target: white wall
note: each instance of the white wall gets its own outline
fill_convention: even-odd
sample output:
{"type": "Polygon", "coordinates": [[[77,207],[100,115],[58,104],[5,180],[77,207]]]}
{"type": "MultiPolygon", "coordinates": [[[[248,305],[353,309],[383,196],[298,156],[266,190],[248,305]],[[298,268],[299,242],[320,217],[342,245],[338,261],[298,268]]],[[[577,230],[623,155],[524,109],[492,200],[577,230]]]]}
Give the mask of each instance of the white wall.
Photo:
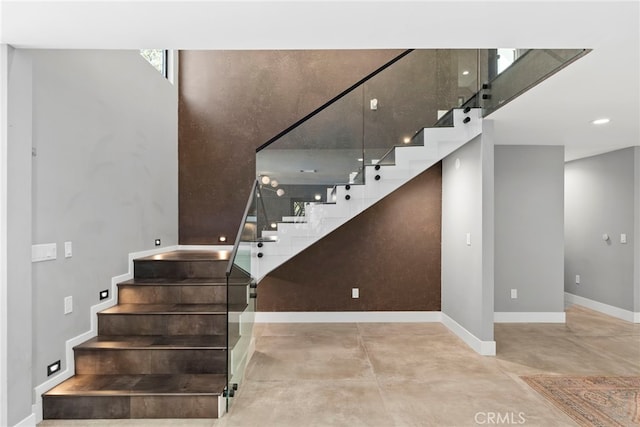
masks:
{"type": "Polygon", "coordinates": [[[14,57],[32,61],[33,108],[29,111],[10,94],[28,77],[10,74],[9,116],[22,123],[32,120],[31,141],[26,144],[30,132],[9,139],[10,154],[15,149],[15,159],[22,167],[10,169],[9,182],[33,184],[22,188],[23,193],[15,206],[10,199],[9,229],[15,230],[15,243],[23,248],[34,243],[57,243],[58,260],[30,264],[30,254],[12,254],[18,261],[15,274],[26,278],[32,273],[32,298],[28,283],[12,281],[8,283],[10,307],[22,307],[28,312],[9,311],[9,342],[20,343],[17,347],[9,346],[9,370],[16,380],[8,383],[12,401],[8,422],[12,425],[30,415],[34,386],[45,382],[47,365],[57,360],[65,361],[65,341],[90,329],[89,307],[99,302],[98,292],[110,287],[111,277],[128,272],[127,253],[153,248],[155,238],[161,238],[163,245],[177,244],[178,231],[177,154],[177,90],[134,51],[76,51],[16,50],[14,57]],[[70,315],[63,315],[63,298],[73,295],[74,309],[70,315]],[[64,241],[73,242],[73,258],[64,259],[64,241]],[[25,316],[33,319],[33,325],[26,323],[18,326],[25,316]],[[31,158],[31,144],[38,154],[31,158]],[[17,363],[19,356],[30,363],[17,363]],[[30,206],[33,220],[27,221],[30,206]],[[22,354],[25,348],[30,348],[30,355],[22,354]],[[27,231],[32,235],[25,243],[27,231]]]}
{"type": "Polygon", "coordinates": [[[495,146],[495,312],[517,312],[564,313],[564,148],[560,146],[495,146]],[[511,299],[511,289],[517,289],[517,299],[511,299]]]}
{"type": "Polygon", "coordinates": [[[442,312],[473,336],[466,342],[478,351],[483,342],[493,342],[493,336],[493,162],[492,123],[486,120],[483,125],[483,134],[456,151],[443,160],[442,230],[442,312]],[[470,234],[471,244],[467,246],[466,233],[470,234]],[[459,159],[459,167],[455,166],[459,159]],[[477,345],[472,344],[474,339],[477,345]]]}
{"type": "Polygon", "coordinates": [[[640,184],[637,171],[638,146],[566,163],[565,179],[565,238],[566,244],[565,291],[592,300],[630,311],[637,311],[633,301],[637,299],[637,272],[640,256],[637,243],[638,195],[640,184]],[[621,233],[626,233],[628,244],[622,244],[620,240],[621,233]],[[574,278],[579,273],[581,283],[577,285],[574,278]],[[605,242],[601,236],[606,233],[611,238],[605,242]]]}

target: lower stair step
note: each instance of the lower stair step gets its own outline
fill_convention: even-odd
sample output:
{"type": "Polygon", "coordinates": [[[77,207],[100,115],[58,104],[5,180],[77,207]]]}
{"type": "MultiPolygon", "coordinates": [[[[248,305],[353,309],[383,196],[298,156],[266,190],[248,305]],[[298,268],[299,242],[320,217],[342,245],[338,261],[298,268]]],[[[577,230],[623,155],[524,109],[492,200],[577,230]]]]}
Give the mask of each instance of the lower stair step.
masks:
{"type": "Polygon", "coordinates": [[[218,399],[222,394],[226,381],[225,375],[205,374],[190,375],[185,373],[173,375],[76,375],[43,394],[43,419],[116,419],[139,418],[218,418],[218,399]]]}
{"type": "Polygon", "coordinates": [[[98,335],[167,335],[171,336],[180,335],[222,335],[226,333],[227,327],[227,304],[120,304],[111,308],[98,313],[98,335]]]}
{"type": "Polygon", "coordinates": [[[74,348],[75,356],[75,374],[115,375],[113,374],[170,374],[174,373],[207,374],[224,374],[227,357],[226,336],[98,336],[74,348]]]}

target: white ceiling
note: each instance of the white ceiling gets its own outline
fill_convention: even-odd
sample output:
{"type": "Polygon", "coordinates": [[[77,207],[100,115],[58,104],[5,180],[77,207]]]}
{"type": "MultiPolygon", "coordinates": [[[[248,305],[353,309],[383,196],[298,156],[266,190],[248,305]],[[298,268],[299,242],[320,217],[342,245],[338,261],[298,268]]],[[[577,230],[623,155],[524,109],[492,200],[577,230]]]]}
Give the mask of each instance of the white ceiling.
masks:
{"type": "Polygon", "coordinates": [[[312,1],[306,0],[284,1],[147,1],[98,1],[16,0],[0,2],[0,41],[17,47],[34,48],[134,49],[141,48],[204,49],[478,48],[512,47],[519,48],[591,48],[591,53],[491,115],[495,121],[497,144],[565,144],[567,160],[640,144],[640,1],[492,1],[312,1]],[[597,128],[589,122],[598,117],[611,117],[611,124],[597,128]]]}

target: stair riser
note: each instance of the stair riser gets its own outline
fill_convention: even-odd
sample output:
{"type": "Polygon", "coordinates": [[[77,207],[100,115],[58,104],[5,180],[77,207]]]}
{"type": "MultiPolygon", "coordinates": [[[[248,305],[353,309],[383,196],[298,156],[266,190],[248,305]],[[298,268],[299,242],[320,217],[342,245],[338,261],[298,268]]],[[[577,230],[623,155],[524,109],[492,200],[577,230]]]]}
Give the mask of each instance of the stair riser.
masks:
{"type": "Polygon", "coordinates": [[[188,396],[43,396],[43,419],[116,419],[139,418],[218,418],[218,395],[192,395],[188,396]]]}
{"type": "Polygon", "coordinates": [[[226,286],[222,285],[209,286],[201,285],[196,286],[182,285],[119,285],[118,290],[118,302],[122,304],[167,304],[171,303],[188,304],[211,304],[226,303],[226,286]]]}
{"type": "Polygon", "coordinates": [[[226,334],[227,327],[226,322],[226,315],[222,314],[98,314],[98,335],[167,335],[171,336],[182,335],[221,335],[226,334]]]}
{"type": "Polygon", "coordinates": [[[192,374],[221,374],[225,373],[226,355],[226,350],[196,349],[177,350],[173,349],[125,349],[112,350],[104,349],[83,349],[75,351],[75,364],[76,374],[94,374],[98,375],[127,374],[173,374],[177,373],[192,374]]]}
{"type": "Polygon", "coordinates": [[[142,260],[134,260],[134,276],[137,280],[141,278],[148,279],[158,278],[173,279],[202,278],[220,278],[225,277],[227,265],[227,261],[190,261],[188,260],[182,261],[142,260]]]}

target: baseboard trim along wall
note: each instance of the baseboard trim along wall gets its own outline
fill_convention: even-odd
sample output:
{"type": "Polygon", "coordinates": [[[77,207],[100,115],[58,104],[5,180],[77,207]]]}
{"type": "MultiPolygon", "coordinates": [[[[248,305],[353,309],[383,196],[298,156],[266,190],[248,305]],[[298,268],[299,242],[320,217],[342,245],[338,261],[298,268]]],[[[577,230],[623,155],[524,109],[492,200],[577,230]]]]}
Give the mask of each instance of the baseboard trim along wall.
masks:
{"type": "Polygon", "coordinates": [[[66,341],[65,348],[65,369],[55,376],[35,387],[34,391],[35,395],[35,403],[32,407],[33,415],[35,421],[34,425],[42,421],[43,417],[42,406],[42,394],[66,380],[74,375],[75,369],[75,364],[73,348],[97,335],[97,313],[107,309],[117,304],[117,284],[133,278],[133,259],[154,255],[160,253],[177,250],[179,246],[175,246],[162,247],[128,254],[128,258],[129,272],[118,276],[112,277],[111,284],[110,298],[98,304],[91,306],[90,311],[90,330],[83,333],[66,341]]]}
{"type": "Polygon", "coordinates": [[[494,322],[499,323],[566,323],[566,316],[564,312],[494,312],[494,322]]]}
{"type": "Polygon", "coordinates": [[[391,323],[424,322],[441,322],[441,312],[437,311],[370,311],[366,312],[360,311],[355,311],[351,312],[255,312],[255,323],[366,323],[387,322],[391,323]]]}
{"type": "Polygon", "coordinates": [[[36,417],[34,413],[32,413],[27,417],[14,426],[15,427],[35,427],[37,423],[36,421],[36,417]]]}
{"type": "Polygon", "coordinates": [[[640,323],[640,313],[627,310],[583,297],[573,294],[565,292],[565,305],[570,304],[576,304],[602,313],[614,317],[630,322],[636,323],[640,323]]]}
{"type": "Polygon", "coordinates": [[[465,342],[470,347],[480,355],[489,356],[496,356],[496,341],[482,341],[457,322],[443,312],[442,315],[442,323],[451,331],[465,342]]]}

